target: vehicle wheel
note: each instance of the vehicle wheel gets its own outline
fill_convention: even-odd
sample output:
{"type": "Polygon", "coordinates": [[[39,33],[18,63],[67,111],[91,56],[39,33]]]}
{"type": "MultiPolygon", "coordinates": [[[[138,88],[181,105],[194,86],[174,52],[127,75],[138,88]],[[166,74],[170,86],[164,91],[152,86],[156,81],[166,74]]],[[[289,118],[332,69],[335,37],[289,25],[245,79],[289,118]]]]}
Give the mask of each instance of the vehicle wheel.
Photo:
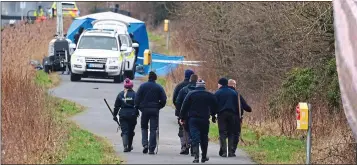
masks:
{"type": "Polygon", "coordinates": [[[114,83],[119,83],[123,82],[123,75],[121,74],[119,75],[114,77],[114,83]]]}
{"type": "Polygon", "coordinates": [[[76,74],[72,73],[71,74],[70,76],[72,77],[70,77],[71,81],[80,81],[81,79],[81,75],[76,74]]]}
{"type": "Polygon", "coordinates": [[[49,71],[50,69],[48,65],[44,65],[43,69],[45,73],[49,74],[49,71]]]}

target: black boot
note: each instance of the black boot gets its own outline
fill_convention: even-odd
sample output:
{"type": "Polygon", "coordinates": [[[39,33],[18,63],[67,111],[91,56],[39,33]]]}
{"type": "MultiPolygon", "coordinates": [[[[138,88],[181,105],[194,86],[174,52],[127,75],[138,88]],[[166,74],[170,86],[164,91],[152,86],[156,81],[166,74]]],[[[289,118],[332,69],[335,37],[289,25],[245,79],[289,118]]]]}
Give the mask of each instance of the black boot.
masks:
{"type": "Polygon", "coordinates": [[[189,147],[188,147],[185,145],[181,147],[181,149],[180,154],[184,155],[188,155],[189,153],[189,147]]]}
{"type": "Polygon", "coordinates": [[[144,154],[148,153],[148,146],[144,146],[143,151],[144,154]]]}
{"type": "Polygon", "coordinates": [[[199,145],[192,147],[194,152],[194,156],[195,154],[194,159],[193,163],[199,163],[199,145]]]}
{"type": "Polygon", "coordinates": [[[123,135],[122,137],[124,149],[124,152],[128,152],[129,151],[128,144],[128,135],[123,135]]]}
{"type": "Polygon", "coordinates": [[[205,144],[201,143],[201,147],[202,155],[201,162],[204,163],[207,161],[209,161],[209,157],[207,157],[207,153],[208,143],[205,144]]]}
{"type": "Polygon", "coordinates": [[[143,129],[142,132],[142,142],[144,149],[143,147],[143,152],[144,154],[148,153],[148,143],[147,145],[148,141],[148,130],[147,129],[143,129]]]}
{"type": "Polygon", "coordinates": [[[236,157],[235,152],[235,145],[234,147],[235,141],[235,137],[234,136],[230,136],[228,139],[228,157],[236,157]]]}
{"type": "Polygon", "coordinates": [[[133,146],[132,145],[134,134],[133,134],[129,137],[128,146],[129,152],[133,150],[133,146]]]}
{"type": "Polygon", "coordinates": [[[222,157],[227,157],[227,146],[226,139],[220,138],[220,148],[219,155],[222,157]]]}

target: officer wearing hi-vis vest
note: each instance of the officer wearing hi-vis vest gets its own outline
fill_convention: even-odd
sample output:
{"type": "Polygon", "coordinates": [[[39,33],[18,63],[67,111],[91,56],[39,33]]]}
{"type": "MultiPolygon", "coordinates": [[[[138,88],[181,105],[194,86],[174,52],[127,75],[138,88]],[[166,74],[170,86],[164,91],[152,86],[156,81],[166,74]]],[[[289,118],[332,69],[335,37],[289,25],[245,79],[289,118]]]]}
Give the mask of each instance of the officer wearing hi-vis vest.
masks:
{"type": "Polygon", "coordinates": [[[44,16],[44,12],[42,8],[42,6],[38,6],[38,8],[36,11],[35,9],[34,16],[39,17],[40,17],[44,16]]]}
{"type": "Polygon", "coordinates": [[[44,14],[44,12],[41,5],[37,7],[39,8],[38,9],[34,11],[34,15],[36,18],[36,20],[37,22],[42,21],[45,19],[44,14]]]}

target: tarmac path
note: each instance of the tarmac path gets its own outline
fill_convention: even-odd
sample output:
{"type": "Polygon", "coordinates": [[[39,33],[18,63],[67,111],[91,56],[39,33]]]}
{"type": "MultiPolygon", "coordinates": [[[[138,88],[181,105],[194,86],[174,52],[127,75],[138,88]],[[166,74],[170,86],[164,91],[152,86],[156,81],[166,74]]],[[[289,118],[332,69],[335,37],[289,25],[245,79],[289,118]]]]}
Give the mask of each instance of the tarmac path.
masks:
{"type": "MultiPolygon", "coordinates": [[[[124,154],[120,132],[116,132],[117,124],[112,120],[112,116],[109,111],[103,100],[105,97],[112,108],[113,106],[117,95],[123,88],[123,84],[116,84],[111,81],[113,80],[84,79],[80,82],[71,82],[68,75],[61,75],[62,80],[60,85],[50,91],[53,95],[79,103],[87,108],[85,111],[71,118],[73,120],[82,128],[87,130],[99,136],[107,138],[113,145],[116,152],[126,164],[187,164],[192,163],[193,159],[190,155],[180,155],[180,143],[178,133],[177,119],[174,115],[174,110],[168,106],[160,111],[159,122],[160,137],[159,138],[159,151],[157,155],[142,154],[141,137],[140,117],[138,118],[133,143],[133,151],[124,154]]],[[[208,148],[208,156],[210,159],[206,164],[255,164],[246,153],[237,148],[236,157],[232,158],[223,158],[218,155],[219,145],[210,141],[208,148]]],[[[136,80],[134,82],[134,91],[138,88],[141,82],[136,80]]]]}

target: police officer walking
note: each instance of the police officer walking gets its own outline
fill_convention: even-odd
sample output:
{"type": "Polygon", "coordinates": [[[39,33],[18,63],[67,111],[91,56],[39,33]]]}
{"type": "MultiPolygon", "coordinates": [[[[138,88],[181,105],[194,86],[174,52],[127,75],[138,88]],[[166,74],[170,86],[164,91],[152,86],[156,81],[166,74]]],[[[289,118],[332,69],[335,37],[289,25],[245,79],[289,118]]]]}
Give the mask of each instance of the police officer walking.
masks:
{"type": "Polygon", "coordinates": [[[119,111],[119,119],[122,132],[121,135],[123,143],[124,148],[124,152],[129,152],[134,149],[133,148],[132,146],[133,138],[135,134],[134,130],[137,123],[137,118],[139,114],[138,110],[134,108],[135,92],[132,88],[133,88],[133,83],[130,79],[126,78],[124,82],[124,90],[119,93],[116,99],[114,109],[113,119],[114,121],[118,121],[117,115],[119,111]]]}
{"type": "Polygon", "coordinates": [[[188,93],[183,103],[179,116],[181,124],[188,122],[190,133],[192,140],[192,146],[194,154],[194,159],[193,163],[199,163],[199,144],[201,147],[202,155],[201,162],[203,163],[209,160],[207,156],[208,143],[209,123],[210,114],[212,117],[212,122],[216,123],[216,117],[215,117],[217,106],[217,100],[213,94],[205,90],[205,83],[203,80],[199,80],[196,84],[196,89],[188,93]]]}
{"type": "MultiPolygon", "coordinates": [[[[184,75],[185,77],[183,81],[181,82],[175,87],[173,95],[173,99],[172,100],[176,110],[175,111],[175,116],[179,117],[181,105],[178,106],[176,103],[176,100],[178,96],[181,89],[190,84],[189,80],[191,75],[195,74],[194,73],[192,70],[188,69],[186,69],[184,75]]],[[[186,147],[186,141],[184,136],[182,135],[185,133],[181,131],[185,131],[184,130],[178,119],[179,131],[178,135],[180,139],[181,145],[181,149],[180,154],[187,154],[188,150],[186,147]]],[[[181,103],[182,105],[182,102],[181,103]]]]}
{"type": "Polygon", "coordinates": [[[141,118],[142,140],[142,144],[144,148],[142,152],[146,154],[149,149],[149,154],[155,154],[154,152],[157,143],[156,138],[156,131],[158,127],[159,110],[165,107],[167,98],[164,89],[160,85],[155,82],[157,80],[157,76],[152,70],[149,74],[149,78],[148,82],[142,84],[139,88],[136,94],[135,101],[135,107],[141,111],[141,118]],[[150,137],[148,143],[148,124],[150,120],[150,137]]]}
{"type": "Polygon", "coordinates": [[[236,116],[238,116],[239,115],[238,110],[238,97],[237,92],[236,92],[228,87],[228,80],[225,78],[221,78],[218,83],[219,90],[215,93],[218,103],[218,122],[219,134],[220,148],[219,155],[222,157],[227,157],[227,143],[226,141],[228,137],[228,157],[233,157],[235,156],[233,152],[234,146],[234,139],[238,138],[236,124],[237,126],[236,120],[236,116]]]}
{"type": "Polygon", "coordinates": [[[250,106],[248,105],[243,97],[236,88],[236,81],[232,79],[229,79],[228,82],[229,89],[230,88],[237,92],[238,96],[240,100],[239,101],[240,105],[239,108],[240,114],[239,116],[235,116],[236,118],[236,131],[238,136],[236,136],[234,140],[234,144],[231,152],[233,157],[234,155],[235,157],[235,152],[238,144],[239,142],[239,138],[241,134],[241,130],[243,117],[244,111],[248,112],[252,112],[252,110],[250,106]]]}
{"type": "MultiPolygon", "coordinates": [[[[186,124],[185,122],[182,126],[179,122],[179,132],[178,136],[180,137],[182,149],[180,153],[181,154],[189,155],[189,151],[191,142],[191,138],[189,134],[189,128],[186,120],[186,124]]],[[[175,104],[177,110],[181,110],[181,107],[184,100],[188,93],[196,88],[196,84],[198,77],[196,74],[192,74],[190,78],[189,84],[180,90],[176,99],[175,104]]],[[[191,156],[194,156],[192,151],[192,147],[191,150],[191,156]]]]}

